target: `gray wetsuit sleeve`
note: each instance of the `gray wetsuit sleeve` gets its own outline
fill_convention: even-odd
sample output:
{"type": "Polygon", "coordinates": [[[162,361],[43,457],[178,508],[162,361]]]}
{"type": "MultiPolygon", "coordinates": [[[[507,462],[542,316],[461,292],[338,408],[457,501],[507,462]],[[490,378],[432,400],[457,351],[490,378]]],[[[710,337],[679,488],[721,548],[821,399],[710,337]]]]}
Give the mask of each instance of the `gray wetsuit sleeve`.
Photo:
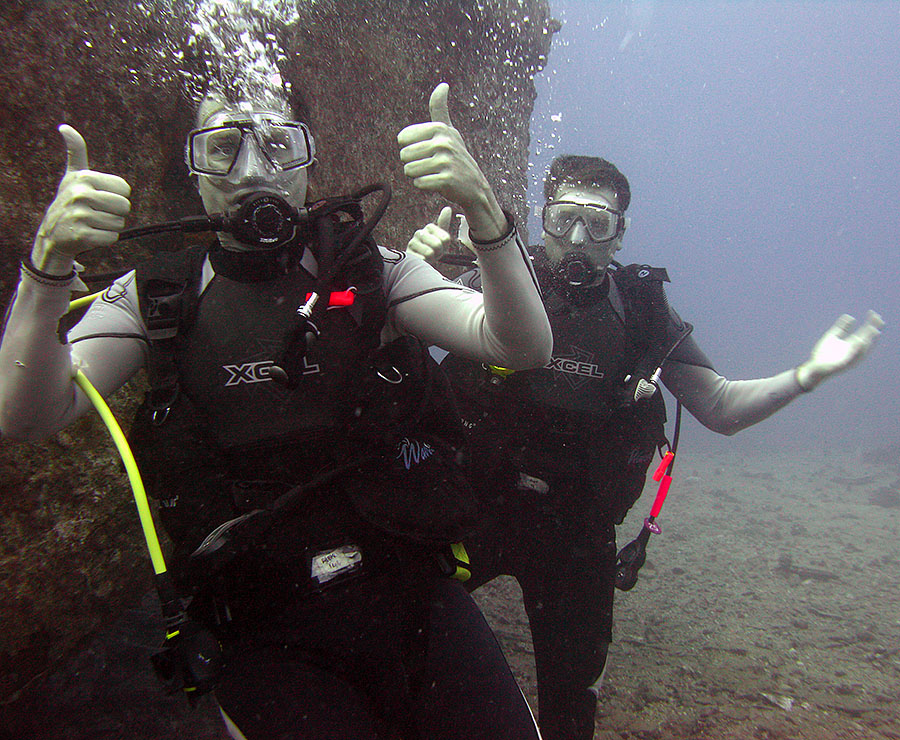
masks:
{"type": "Polygon", "coordinates": [[[388,298],[388,318],[384,337],[385,341],[402,334],[412,334],[427,344],[441,347],[457,355],[513,369],[527,369],[544,365],[549,359],[552,348],[552,337],[537,282],[526,250],[514,228],[508,235],[491,245],[479,245],[478,262],[481,275],[483,293],[450,281],[422,260],[408,257],[402,253],[382,250],[386,256],[385,287],[388,298]]]}
{"type": "MultiPolygon", "coordinates": [[[[23,269],[16,296],[9,312],[0,349],[0,433],[8,438],[39,439],[62,429],[90,408],[90,403],[73,382],[76,370],[80,368],[105,397],[123,385],[146,361],[146,331],[140,314],[133,272],[122,277],[96,301],[69,335],[69,343],[61,344],[56,333],[60,317],[68,310],[73,281],[45,281],[23,269]]],[[[485,296],[447,280],[421,260],[407,259],[403,253],[383,249],[385,289],[389,304],[384,339],[412,333],[426,343],[445,346],[456,353],[516,369],[539,366],[548,361],[553,339],[526,253],[514,230],[493,245],[483,246],[479,259],[485,279],[485,296]]]]}
{"type": "Polygon", "coordinates": [[[94,302],[84,317],[69,334],[70,343],[60,343],[57,333],[59,320],[68,310],[72,286],[67,282],[45,282],[23,268],[19,285],[8,315],[0,349],[0,433],[6,437],[31,440],[43,438],[65,427],[90,408],[91,404],[74,383],[75,371],[80,368],[105,398],[126,382],[145,362],[144,327],[140,317],[132,272],[121,278],[94,302]],[[71,342],[83,336],[83,341],[71,342]]]}
{"type": "Polygon", "coordinates": [[[760,422],[785,406],[803,392],[796,380],[794,369],[770,377],[747,380],[729,380],[714,370],[699,346],[689,336],[665,363],[661,378],[664,384],[704,426],[718,433],[729,435],[760,422]]]}

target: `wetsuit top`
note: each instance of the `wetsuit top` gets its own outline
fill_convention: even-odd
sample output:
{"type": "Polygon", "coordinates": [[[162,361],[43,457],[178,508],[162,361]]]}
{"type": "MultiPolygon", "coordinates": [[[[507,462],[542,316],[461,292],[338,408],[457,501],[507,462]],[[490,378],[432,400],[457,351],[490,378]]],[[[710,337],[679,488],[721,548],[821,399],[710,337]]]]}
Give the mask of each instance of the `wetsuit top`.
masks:
{"type": "MultiPolygon", "coordinates": [[[[23,267],[19,287],[8,315],[0,353],[0,432],[10,438],[37,439],[60,430],[90,408],[90,402],[72,382],[74,368],[81,368],[105,397],[126,382],[146,361],[146,328],[141,317],[133,272],[126,274],[110,287],[69,334],[69,344],[60,344],[56,332],[59,318],[66,312],[74,280],[48,280],[23,267]]],[[[384,261],[383,284],[388,310],[381,340],[386,343],[402,335],[412,335],[427,343],[447,347],[460,355],[508,367],[531,367],[546,363],[552,340],[536,281],[524,248],[513,226],[507,234],[478,255],[485,283],[484,299],[478,292],[451,282],[420,260],[407,258],[402,252],[381,248],[384,261]]],[[[216,290],[216,272],[207,259],[199,291],[216,290]]],[[[318,270],[313,255],[306,249],[301,266],[312,276],[318,270]]],[[[244,351],[265,354],[262,348],[248,347],[244,351]]]]}
{"type": "MultiPolygon", "coordinates": [[[[744,380],[732,380],[718,373],[711,365],[692,335],[686,338],[664,365],[661,378],[666,388],[681,401],[691,414],[706,427],[721,434],[732,435],[769,417],[804,392],[797,382],[794,370],[790,369],[769,377],[744,380]]],[[[465,284],[476,289],[480,286],[480,277],[476,271],[465,275],[465,284]]],[[[621,303],[616,287],[611,286],[609,301],[621,313],[621,303]]],[[[551,365],[561,356],[555,343],[551,365]]]]}
{"type": "MultiPolygon", "coordinates": [[[[545,283],[545,303],[553,330],[555,347],[550,362],[542,369],[495,381],[510,388],[490,403],[502,403],[495,426],[499,434],[516,431],[524,449],[520,457],[529,461],[529,467],[557,471],[597,458],[599,446],[593,437],[601,422],[611,411],[610,404],[624,375],[630,372],[643,350],[626,328],[628,308],[615,278],[574,292],[555,286],[553,280],[542,278],[545,283]]],[[[718,374],[691,334],[681,342],[663,366],[662,382],[702,424],[717,432],[731,435],[768,417],[803,392],[790,370],[768,378],[734,381],[718,374]]],[[[485,372],[478,367],[451,357],[443,363],[462,385],[462,392],[484,383],[485,372]]],[[[479,290],[482,278],[476,269],[459,277],[461,283],[479,290]]],[[[488,409],[464,409],[482,396],[476,393],[463,400],[464,414],[488,416],[488,409]]],[[[671,327],[681,326],[682,320],[670,309],[671,327]]],[[[539,264],[542,258],[543,249],[531,248],[539,264]]],[[[591,473],[580,469],[571,471],[572,475],[591,473]]]]}
{"type": "Polygon", "coordinates": [[[362,296],[352,306],[331,308],[315,320],[320,333],[304,354],[296,389],[274,382],[267,372],[282,353],[286,335],[294,323],[296,307],[305,303],[307,294],[315,288],[315,279],[304,270],[283,274],[263,282],[246,282],[238,270],[228,270],[228,265],[216,264],[217,251],[210,254],[217,276],[208,282],[198,301],[192,321],[177,340],[180,387],[195,405],[205,410],[207,425],[217,447],[239,463],[253,444],[265,443],[268,467],[278,467],[280,459],[295,461],[302,451],[328,449],[331,435],[348,424],[349,401],[368,355],[379,343],[377,331],[361,323],[361,304],[368,300],[362,296]]]}

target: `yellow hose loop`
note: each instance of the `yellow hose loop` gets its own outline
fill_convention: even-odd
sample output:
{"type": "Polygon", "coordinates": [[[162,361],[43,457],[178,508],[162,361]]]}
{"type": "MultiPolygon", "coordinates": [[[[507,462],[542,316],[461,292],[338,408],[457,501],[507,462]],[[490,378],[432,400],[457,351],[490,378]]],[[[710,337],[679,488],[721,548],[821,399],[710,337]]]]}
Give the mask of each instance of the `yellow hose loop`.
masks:
{"type": "Polygon", "coordinates": [[[102,295],[103,290],[95,293],[78,298],[71,301],[69,307],[69,311],[73,311],[79,309],[92,302],[101,295],[102,295]]]}
{"type": "Polygon", "coordinates": [[[154,570],[158,576],[166,571],[166,566],[154,524],[150,507],[138,467],[124,433],[107,403],[81,370],[77,370],[75,381],[92,403],[105,423],[123,461],[131,485],[141,524],[154,570]]]}

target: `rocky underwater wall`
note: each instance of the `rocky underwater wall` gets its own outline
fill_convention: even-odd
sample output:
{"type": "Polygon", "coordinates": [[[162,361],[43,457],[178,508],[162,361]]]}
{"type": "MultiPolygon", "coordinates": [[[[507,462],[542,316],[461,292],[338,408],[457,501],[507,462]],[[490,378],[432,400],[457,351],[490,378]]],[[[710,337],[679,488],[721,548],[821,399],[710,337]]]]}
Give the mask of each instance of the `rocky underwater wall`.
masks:
{"type": "MultiPolygon", "coordinates": [[[[250,64],[268,80],[288,87],[316,136],[318,159],[312,195],[340,195],[377,180],[393,186],[393,202],[376,232],[379,243],[403,248],[414,230],[436,216],[444,202],[415,190],[403,175],[395,136],[406,125],[428,120],[428,95],[440,80],[450,83],[450,114],[505,205],[524,223],[529,121],[535,96],[533,75],[544,66],[553,31],[547,0],[370,0],[366,2],[258,0],[122,2],[118,0],[5,0],[0,6],[0,284],[0,298],[6,306],[16,284],[19,260],[28,254],[35,231],[65,169],[65,148],[56,126],[66,121],[86,138],[91,167],[125,177],[133,189],[131,227],[203,212],[184,164],[183,147],[197,98],[209,77],[229,78],[250,64]]],[[[43,443],[0,442],[0,703],[8,704],[152,585],[152,572],[128,485],[104,428],[93,414],[43,443]]],[[[87,273],[120,273],[155,250],[177,246],[174,237],[115,245],[84,256],[87,273]]],[[[110,400],[120,419],[127,420],[141,392],[140,378],[110,400]]]]}

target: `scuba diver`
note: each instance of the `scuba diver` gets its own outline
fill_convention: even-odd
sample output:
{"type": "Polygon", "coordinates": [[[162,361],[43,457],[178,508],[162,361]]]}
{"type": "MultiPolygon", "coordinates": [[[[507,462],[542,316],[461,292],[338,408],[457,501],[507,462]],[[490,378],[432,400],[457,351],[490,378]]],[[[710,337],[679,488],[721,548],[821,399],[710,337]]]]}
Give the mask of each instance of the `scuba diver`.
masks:
{"type": "Polygon", "coordinates": [[[83,371],[103,397],[112,393],[144,366],[151,387],[129,433],[134,452],[173,545],[173,581],[184,612],[155,662],[162,677],[195,696],[212,689],[232,738],[538,738],[536,723],[487,623],[448,565],[447,550],[469,527],[471,495],[460,461],[465,455],[463,432],[426,346],[436,343],[464,356],[518,369],[541,366],[549,359],[552,338],[536,279],[511,217],[505,213],[448,115],[448,86],[441,82],[430,96],[431,121],[405,127],[397,137],[405,174],[422,190],[440,193],[466,212],[486,284],[484,294],[449,281],[425,262],[375,244],[370,231],[386,204],[383,185],[350,196],[307,203],[308,172],[315,156],[313,136],[284,106],[209,95],[200,106],[184,153],[208,216],[185,220],[186,228],[216,231],[211,244],[156,256],[112,283],[61,342],[56,328],[80,282],[77,255],[118,241],[130,208],[130,187],[122,178],[89,169],[85,141],[73,127],[59,127],[69,152],[66,172],[41,224],[6,319],[0,354],[0,428],[5,438],[35,440],[63,428],[87,411],[90,403],[72,377],[83,371]],[[375,216],[366,217],[360,202],[370,191],[383,194],[375,216]]]}
{"type": "MultiPolygon", "coordinates": [[[[612,258],[621,249],[631,194],[627,178],[612,164],[598,157],[565,155],[553,160],[544,182],[543,245],[530,248],[554,336],[553,358],[544,368],[520,372],[471,361],[451,351],[442,359],[470,436],[473,486],[479,487],[487,512],[475,535],[465,540],[473,576],[465,585],[472,590],[501,574],[514,576],[520,584],[532,634],[538,686],[538,721],[544,740],[591,740],[596,704],[611,639],[614,591],[633,587],[658,507],[655,503],[638,539],[617,553],[615,528],[641,494],[654,453],[669,445],[664,430],[666,411],[658,380],[702,423],[715,432],[729,435],[761,421],[832,375],[862,360],[877,337],[883,320],[872,311],[856,330],[851,316],[842,316],[817,342],[809,358],[797,367],[768,378],[734,381],[719,375],[691,335],[691,327],[669,307],[662,284],[669,280],[665,270],[644,265],[618,265],[612,258]]],[[[435,263],[449,247],[451,209],[447,206],[436,221],[417,231],[406,250],[435,263]]],[[[476,288],[484,284],[478,269],[461,274],[457,281],[476,288]]],[[[678,431],[659,471],[671,464],[678,431]]],[[[460,241],[467,245],[464,217],[460,224],[460,241]]]]}

